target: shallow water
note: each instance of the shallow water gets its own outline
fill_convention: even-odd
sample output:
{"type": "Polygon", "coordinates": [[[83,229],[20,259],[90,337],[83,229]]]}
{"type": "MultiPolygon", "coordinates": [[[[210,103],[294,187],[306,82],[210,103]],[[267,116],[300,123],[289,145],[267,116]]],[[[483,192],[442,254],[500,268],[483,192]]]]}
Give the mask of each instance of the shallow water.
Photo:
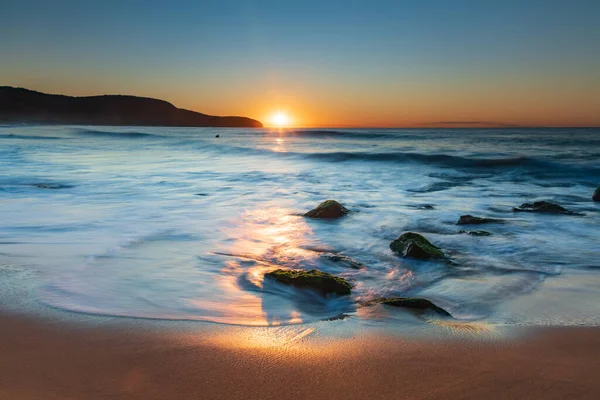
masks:
{"type": "Polygon", "coordinates": [[[0,278],[18,270],[37,271],[25,279],[36,279],[35,299],[60,309],[108,315],[163,319],[196,320],[245,325],[278,325],[316,321],[345,315],[367,321],[394,321],[405,312],[378,306],[371,309],[357,308],[356,302],[379,296],[421,296],[448,310],[457,320],[506,325],[600,325],[600,205],[591,202],[591,194],[600,181],[600,129],[295,130],[282,131],[227,129],[0,126],[0,278]],[[351,298],[329,298],[263,280],[264,272],[279,268],[316,268],[345,277],[355,285],[351,298]],[[419,231],[450,254],[456,265],[402,259],[392,255],[388,244],[405,231],[419,231]],[[300,215],[328,198],[337,199],[354,212],[338,221],[307,220],[300,215]],[[552,200],[584,216],[546,215],[512,212],[512,207],[536,200],[552,200]],[[454,225],[463,213],[505,219],[507,223],[468,227],[454,225]],[[328,259],[323,253],[341,253],[367,266],[361,270],[328,259]],[[493,236],[477,237],[457,233],[462,229],[486,229],[493,236]]]}

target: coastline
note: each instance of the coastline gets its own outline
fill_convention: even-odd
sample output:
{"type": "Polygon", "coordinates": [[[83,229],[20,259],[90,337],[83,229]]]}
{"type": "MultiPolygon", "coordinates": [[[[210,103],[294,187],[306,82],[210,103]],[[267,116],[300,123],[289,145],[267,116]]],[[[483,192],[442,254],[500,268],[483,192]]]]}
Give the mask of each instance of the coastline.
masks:
{"type": "Polygon", "coordinates": [[[450,399],[473,398],[500,399],[512,398],[577,399],[595,398],[600,391],[596,372],[600,366],[600,328],[539,328],[513,339],[486,341],[452,338],[407,338],[402,335],[368,331],[363,335],[335,338],[313,335],[310,327],[281,341],[282,328],[249,328],[197,323],[190,329],[181,329],[177,324],[165,325],[123,320],[88,324],[2,312],[0,316],[0,398],[12,399],[117,398],[137,399],[238,398],[371,398],[450,399]]]}

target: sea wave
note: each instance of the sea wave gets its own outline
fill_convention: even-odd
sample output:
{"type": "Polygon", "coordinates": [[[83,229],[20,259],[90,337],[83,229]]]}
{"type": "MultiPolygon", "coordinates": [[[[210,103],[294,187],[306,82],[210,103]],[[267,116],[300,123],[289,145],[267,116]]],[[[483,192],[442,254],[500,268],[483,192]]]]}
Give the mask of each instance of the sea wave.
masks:
{"type": "MultiPolygon", "coordinates": [[[[280,152],[265,148],[255,148],[220,144],[216,147],[212,144],[203,143],[202,151],[216,151],[221,154],[225,152],[229,155],[236,154],[247,156],[269,156],[299,158],[314,161],[337,163],[348,162],[360,162],[405,163],[416,163],[427,164],[441,167],[463,169],[476,169],[490,171],[505,170],[548,171],[556,175],[567,174],[588,175],[600,177],[600,164],[591,161],[597,160],[581,157],[575,162],[569,162],[574,158],[558,155],[550,157],[521,156],[491,157],[463,156],[439,153],[405,152],[401,151],[391,152],[350,152],[346,151],[324,152],[280,152]]],[[[198,146],[197,142],[191,142],[198,146]]]]}
{"type": "Polygon", "coordinates": [[[307,130],[294,130],[286,131],[286,136],[314,137],[323,138],[335,138],[364,139],[389,139],[398,138],[398,135],[393,134],[380,131],[372,131],[366,132],[358,131],[336,130],[309,129],[307,130]]]}
{"type": "Polygon", "coordinates": [[[563,163],[526,156],[497,158],[485,158],[467,157],[444,154],[433,154],[410,152],[397,152],[383,153],[361,152],[322,152],[320,153],[305,153],[303,156],[310,159],[322,161],[336,162],[359,161],[384,162],[395,162],[399,163],[416,162],[447,167],[491,169],[516,168],[523,167],[537,169],[548,169],[552,170],[561,169],[577,170],[584,172],[595,174],[600,174],[600,167],[588,165],[578,165],[563,163]]]}
{"type": "Polygon", "coordinates": [[[54,140],[65,139],[62,137],[51,136],[37,135],[30,135],[10,134],[0,134],[0,139],[13,139],[34,140],[54,140]]]}
{"type": "Polygon", "coordinates": [[[158,135],[144,132],[122,132],[106,131],[96,130],[85,129],[81,130],[74,131],[75,135],[82,136],[106,137],[115,138],[124,138],[147,137],[159,137],[162,135],[158,135]]]}

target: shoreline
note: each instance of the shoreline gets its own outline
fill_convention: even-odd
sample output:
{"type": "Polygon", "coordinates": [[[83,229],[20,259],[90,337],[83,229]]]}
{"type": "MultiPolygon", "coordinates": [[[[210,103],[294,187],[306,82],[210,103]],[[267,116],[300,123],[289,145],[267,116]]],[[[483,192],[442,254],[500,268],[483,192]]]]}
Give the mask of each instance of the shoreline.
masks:
{"type": "Polygon", "coordinates": [[[509,398],[595,398],[600,391],[596,372],[600,366],[600,328],[558,327],[536,329],[516,338],[497,341],[479,341],[466,338],[420,338],[370,331],[341,338],[326,337],[308,325],[305,329],[275,328],[244,328],[200,323],[191,328],[109,320],[86,324],[51,318],[24,316],[17,313],[0,312],[0,398],[12,399],[117,398],[137,399],[238,398],[371,398],[451,399],[468,398],[504,399],[509,398]]]}

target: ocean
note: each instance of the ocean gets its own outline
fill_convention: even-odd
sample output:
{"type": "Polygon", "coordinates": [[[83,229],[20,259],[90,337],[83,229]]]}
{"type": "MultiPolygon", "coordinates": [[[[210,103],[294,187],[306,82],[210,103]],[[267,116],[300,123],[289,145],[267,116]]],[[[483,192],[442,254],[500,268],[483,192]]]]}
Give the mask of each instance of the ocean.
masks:
{"type": "Polygon", "coordinates": [[[590,199],[600,180],[600,129],[246,129],[48,126],[0,126],[0,302],[6,307],[22,303],[89,314],[171,320],[193,320],[252,326],[289,325],[344,318],[367,324],[398,324],[423,321],[407,311],[383,306],[361,307],[364,302],[381,296],[423,297],[448,310],[456,320],[508,326],[571,325],[600,326],[600,205],[590,199]],[[264,280],[264,273],[277,268],[319,269],[345,278],[354,285],[352,296],[328,297],[264,280]],[[392,254],[388,244],[406,231],[421,233],[450,256],[453,263],[405,259],[392,254]],[[308,219],[301,215],[326,199],[335,199],[352,211],[346,217],[333,221],[308,219]],[[512,207],[539,200],[552,201],[582,215],[559,215],[512,212],[512,207]],[[457,227],[459,217],[466,214],[502,219],[504,223],[457,227]],[[331,259],[331,253],[345,256],[364,267],[331,259]],[[460,230],[487,230],[491,236],[472,236],[460,230]],[[17,302],[14,294],[18,285],[30,288],[17,302]]]}

